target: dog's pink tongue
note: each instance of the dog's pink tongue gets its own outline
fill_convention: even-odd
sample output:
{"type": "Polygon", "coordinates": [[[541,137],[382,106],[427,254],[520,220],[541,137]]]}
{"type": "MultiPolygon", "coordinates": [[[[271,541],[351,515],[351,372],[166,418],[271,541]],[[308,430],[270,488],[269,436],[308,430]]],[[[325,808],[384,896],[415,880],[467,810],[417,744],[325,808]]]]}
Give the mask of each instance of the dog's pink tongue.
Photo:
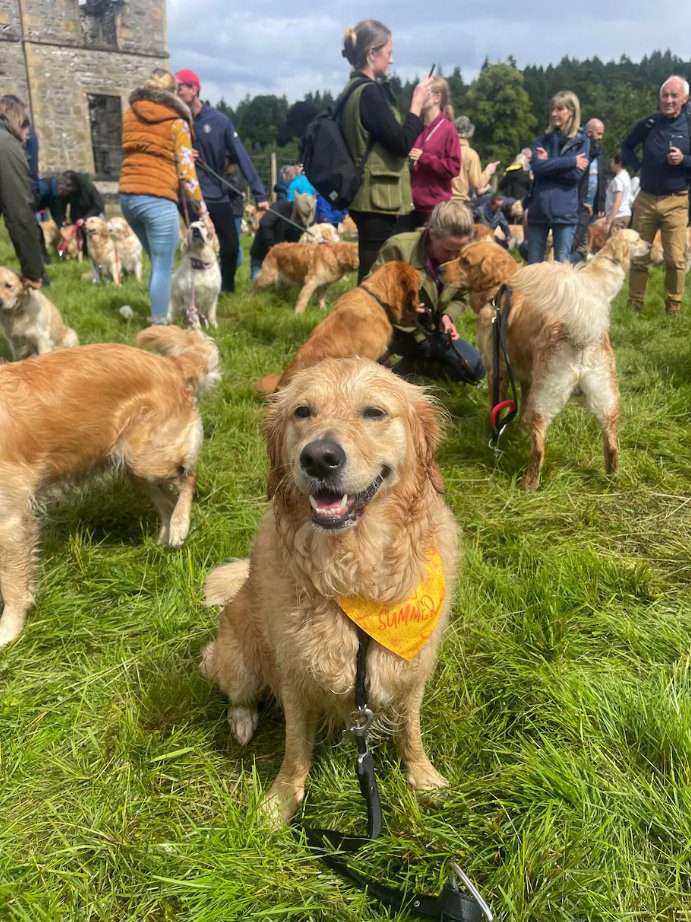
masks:
{"type": "Polygon", "coordinates": [[[344,514],[347,510],[348,496],[344,495],[340,497],[326,494],[328,495],[310,496],[310,503],[317,512],[322,513],[327,513],[331,515],[337,515],[344,514]]]}

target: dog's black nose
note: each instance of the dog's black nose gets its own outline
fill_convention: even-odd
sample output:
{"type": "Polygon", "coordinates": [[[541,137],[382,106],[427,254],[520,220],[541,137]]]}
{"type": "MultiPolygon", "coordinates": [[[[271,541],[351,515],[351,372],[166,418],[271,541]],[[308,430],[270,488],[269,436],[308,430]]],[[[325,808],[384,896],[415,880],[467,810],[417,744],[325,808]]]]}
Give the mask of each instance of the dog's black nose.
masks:
{"type": "Polygon", "coordinates": [[[320,439],[309,443],[303,448],[300,457],[301,468],[310,476],[321,479],[325,479],[337,473],[344,465],[346,461],[346,454],[342,447],[332,439],[320,439]]]}

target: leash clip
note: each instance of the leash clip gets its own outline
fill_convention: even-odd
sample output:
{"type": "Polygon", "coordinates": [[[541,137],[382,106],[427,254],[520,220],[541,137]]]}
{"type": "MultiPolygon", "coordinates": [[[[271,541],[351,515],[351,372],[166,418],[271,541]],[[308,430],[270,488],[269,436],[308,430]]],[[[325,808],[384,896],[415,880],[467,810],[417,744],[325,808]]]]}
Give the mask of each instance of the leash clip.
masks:
{"type": "Polygon", "coordinates": [[[346,728],[343,732],[344,739],[348,733],[356,737],[364,737],[368,732],[374,720],[374,714],[372,710],[365,706],[360,706],[350,713],[346,728]]]}
{"type": "Polygon", "coordinates": [[[478,904],[488,922],[493,922],[493,915],[488,905],[483,898],[477,888],[455,860],[450,859],[447,864],[448,884],[453,890],[458,890],[457,881],[459,877],[467,889],[478,904]]]}

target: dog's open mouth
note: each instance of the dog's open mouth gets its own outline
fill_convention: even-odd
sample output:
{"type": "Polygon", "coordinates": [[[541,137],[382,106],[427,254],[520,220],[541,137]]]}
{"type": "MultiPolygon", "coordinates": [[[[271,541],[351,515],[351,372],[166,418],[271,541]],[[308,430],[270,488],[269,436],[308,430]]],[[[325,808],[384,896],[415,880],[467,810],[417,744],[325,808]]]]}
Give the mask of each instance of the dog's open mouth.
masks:
{"type": "Polygon", "coordinates": [[[336,530],[353,526],[366,507],[376,494],[390,472],[390,468],[386,467],[381,472],[364,491],[351,495],[338,493],[328,490],[320,490],[309,496],[313,524],[325,529],[336,530]]]}

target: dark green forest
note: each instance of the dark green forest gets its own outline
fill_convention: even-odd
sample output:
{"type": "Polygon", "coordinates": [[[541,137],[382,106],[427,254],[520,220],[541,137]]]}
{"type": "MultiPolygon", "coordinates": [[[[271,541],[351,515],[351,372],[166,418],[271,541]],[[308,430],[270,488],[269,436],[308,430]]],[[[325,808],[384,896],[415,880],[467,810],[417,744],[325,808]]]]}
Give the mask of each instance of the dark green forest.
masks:
{"type": "MultiPolygon", "coordinates": [[[[617,61],[602,62],[597,56],[581,61],[566,56],[556,65],[540,66],[530,65],[520,70],[513,59],[500,63],[485,61],[476,79],[466,84],[459,66],[444,75],[449,83],[455,115],[468,115],[476,126],[473,144],[483,160],[498,159],[506,166],[523,146],[531,145],[536,135],[547,126],[549,98],[559,89],[573,90],[580,98],[583,124],[592,116],[601,119],[606,125],[605,147],[614,150],[635,122],[656,109],[659,86],[673,72],[691,80],[691,60],[684,60],[668,51],[655,51],[636,63],[623,56],[617,61]]],[[[280,162],[291,162],[298,156],[295,143],[276,148],[276,133],[290,105],[285,96],[260,95],[245,98],[233,109],[221,101],[217,106],[231,117],[245,145],[261,166],[271,150],[276,149],[280,162]]],[[[402,113],[407,111],[416,81],[402,82],[394,76],[390,81],[402,113]]],[[[316,91],[304,97],[320,109],[333,103],[332,94],[316,91]]]]}

